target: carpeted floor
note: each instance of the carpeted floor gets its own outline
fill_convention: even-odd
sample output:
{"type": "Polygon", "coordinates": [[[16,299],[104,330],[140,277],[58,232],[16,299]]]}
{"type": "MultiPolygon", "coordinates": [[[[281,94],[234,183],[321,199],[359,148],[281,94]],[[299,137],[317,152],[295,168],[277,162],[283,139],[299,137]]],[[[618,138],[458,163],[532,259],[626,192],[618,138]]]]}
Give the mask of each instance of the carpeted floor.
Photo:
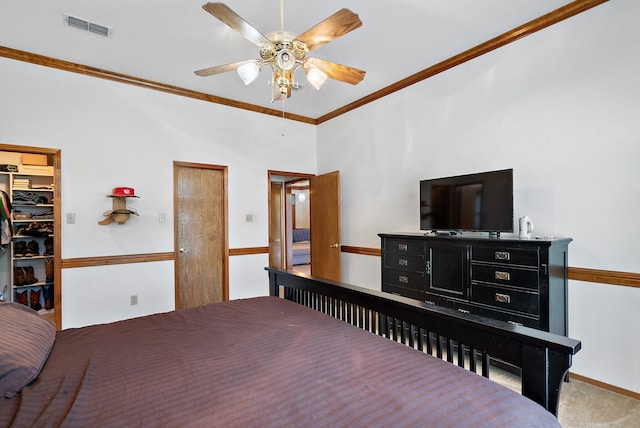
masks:
{"type": "Polygon", "coordinates": [[[603,427],[612,428],[640,427],[640,400],[629,397],[577,380],[572,380],[568,383],[565,383],[561,391],[561,399],[559,413],[559,420],[565,428],[603,427]]]}
{"type": "MultiPolygon", "coordinates": [[[[559,420],[564,428],[635,428],[640,427],[640,400],[616,393],[572,378],[569,383],[563,383],[560,399],[559,420]]],[[[490,378],[520,393],[520,380],[517,376],[492,367],[490,378]]]]}

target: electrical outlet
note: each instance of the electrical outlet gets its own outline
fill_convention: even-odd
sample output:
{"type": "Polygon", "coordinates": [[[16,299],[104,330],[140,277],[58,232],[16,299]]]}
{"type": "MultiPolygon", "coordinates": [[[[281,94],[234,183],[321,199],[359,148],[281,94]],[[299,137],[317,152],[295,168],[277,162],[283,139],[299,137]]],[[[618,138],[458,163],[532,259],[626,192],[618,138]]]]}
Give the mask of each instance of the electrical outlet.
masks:
{"type": "Polygon", "coordinates": [[[159,213],[159,223],[165,223],[166,219],[166,217],[165,213],[159,213]]]}
{"type": "Polygon", "coordinates": [[[130,297],[130,305],[137,305],[138,303],[138,297],[137,295],[133,295],[131,296],[130,297]]]}

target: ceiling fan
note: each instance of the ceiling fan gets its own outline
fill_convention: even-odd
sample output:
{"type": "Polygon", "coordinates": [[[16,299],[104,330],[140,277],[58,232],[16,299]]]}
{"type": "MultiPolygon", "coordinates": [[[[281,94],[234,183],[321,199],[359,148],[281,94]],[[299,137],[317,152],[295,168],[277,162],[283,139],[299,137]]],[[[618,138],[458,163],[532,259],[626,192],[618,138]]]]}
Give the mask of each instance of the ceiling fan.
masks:
{"type": "Polygon", "coordinates": [[[316,58],[305,56],[310,52],[346,34],[362,25],[358,15],[345,8],[340,10],[300,35],[296,35],[284,30],[284,0],[281,0],[281,29],[263,35],[225,4],[217,2],[203,4],[203,9],[259,47],[259,59],[252,59],[203,69],[194,72],[199,76],[208,76],[236,70],[246,86],[256,79],[262,67],[268,64],[272,69],[272,83],[273,90],[272,101],[284,100],[290,97],[294,81],[295,70],[302,69],[310,83],[318,90],[328,78],[355,85],[362,81],[366,72],[355,68],[316,58]]]}

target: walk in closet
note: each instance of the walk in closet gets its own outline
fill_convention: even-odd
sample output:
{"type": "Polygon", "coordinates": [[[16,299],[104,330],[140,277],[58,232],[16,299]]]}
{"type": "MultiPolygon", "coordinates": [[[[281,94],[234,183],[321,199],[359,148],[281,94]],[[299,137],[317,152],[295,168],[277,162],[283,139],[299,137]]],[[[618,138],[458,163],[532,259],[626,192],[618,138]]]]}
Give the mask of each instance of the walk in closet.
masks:
{"type": "Polygon", "coordinates": [[[56,188],[57,152],[43,149],[45,153],[35,153],[23,151],[0,151],[0,187],[2,202],[0,213],[2,232],[0,246],[0,291],[3,300],[18,302],[31,308],[49,319],[59,327],[61,318],[56,312],[60,304],[60,295],[56,281],[56,229],[56,188]]]}

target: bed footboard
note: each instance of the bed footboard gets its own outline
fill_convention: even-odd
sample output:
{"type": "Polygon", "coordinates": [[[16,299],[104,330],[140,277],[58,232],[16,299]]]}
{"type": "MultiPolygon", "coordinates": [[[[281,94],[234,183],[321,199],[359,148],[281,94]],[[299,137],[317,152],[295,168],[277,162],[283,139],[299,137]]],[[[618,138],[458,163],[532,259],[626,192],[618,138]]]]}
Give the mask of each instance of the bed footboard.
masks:
{"type": "Polygon", "coordinates": [[[269,273],[270,295],[279,296],[319,311],[369,331],[418,349],[475,372],[479,369],[484,377],[489,377],[489,359],[500,360],[521,369],[522,394],[541,405],[557,417],[560,389],[564,378],[572,363],[572,356],[581,349],[581,341],[533,329],[433,305],[407,298],[377,291],[272,268],[265,268],[269,273]]]}

